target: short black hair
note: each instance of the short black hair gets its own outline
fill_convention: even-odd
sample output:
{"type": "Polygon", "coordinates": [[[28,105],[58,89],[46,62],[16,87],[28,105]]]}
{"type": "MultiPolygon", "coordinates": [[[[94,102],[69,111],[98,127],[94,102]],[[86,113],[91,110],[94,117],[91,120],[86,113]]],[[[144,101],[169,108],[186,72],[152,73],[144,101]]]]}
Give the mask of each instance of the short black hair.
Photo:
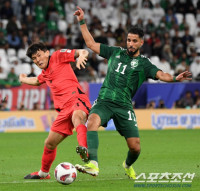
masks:
{"type": "Polygon", "coordinates": [[[139,27],[136,25],[134,26],[130,26],[132,27],[128,30],[128,34],[131,33],[132,34],[136,34],[141,38],[145,37],[144,36],[144,32],[143,29],[139,27]]]}
{"type": "Polygon", "coordinates": [[[36,52],[40,50],[46,52],[48,50],[45,44],[41,42],[36,42],[38,43],[34,43],[30,45],[26,53],[27,56],[32,59],[32,55],[38,53],[36,52]]]}

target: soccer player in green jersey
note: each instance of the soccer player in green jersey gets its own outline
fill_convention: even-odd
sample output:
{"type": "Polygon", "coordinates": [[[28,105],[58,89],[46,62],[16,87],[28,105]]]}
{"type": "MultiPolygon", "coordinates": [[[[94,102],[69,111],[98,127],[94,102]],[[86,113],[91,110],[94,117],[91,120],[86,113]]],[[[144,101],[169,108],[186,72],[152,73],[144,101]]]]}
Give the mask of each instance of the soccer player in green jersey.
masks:
{"type": "Polygon", "coordinates": [[[79,22],[83,37],[88,48],[108,60],[108,71],[100,91],[99,95],[90,112],[88,120],[87,131],[87,136],[89,160],[87,164],[83,165],[76,164],[76,168],[81,172],[89,174],[93,176],[97,176],[99,172],[97,153],[99,141],[98,140],[98,127],[107,123],[111,119],[113,119],[116,128],[119,133],[124,136],[129,149],[126,160],[122,163],[125,171],[129,178],[136,179],[136,175],[132,165],[137,159],[140,153],[140,141],[136,119],[132,104],[132,98],[142,83],[149,78],[154,79],[158,79],[165,82],[171,82],[187,80],[191,80],[191,73],[187,71],[180,74],[176,77],[162,71],[152,64],[150,60],[144,56],[140,54],[140,49],[144,42],[143,38],[144,34],[142,29],[137,27],[131,28],[128,32],[126,43],[128,44],[126,49],[119,47],[113,47],[95,42],[85,23],[83,10],[78,6],[74,14],[79,22]]]}

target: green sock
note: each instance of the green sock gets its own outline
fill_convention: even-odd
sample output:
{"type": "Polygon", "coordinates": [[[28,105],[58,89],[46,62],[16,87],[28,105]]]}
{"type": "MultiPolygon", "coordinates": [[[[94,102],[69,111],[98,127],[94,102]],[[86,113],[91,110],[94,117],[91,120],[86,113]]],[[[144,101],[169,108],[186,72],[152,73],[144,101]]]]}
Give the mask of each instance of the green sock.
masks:
{"type": "Polygon", "coordinates": [[[137,159],[138,158],[140,153],[135,153],[128,151],[128,154],[126,160],[126,164],[129,166],[131,166],[137,159]]]}
{"type": "Polygon", "coordinates": [[[98,136],[98,132],[96,131],[88,131],[87,134],[87,142],[88,146],[89,160],[94,160],[98,162],[98,159],[97,154],[99,143],[98,136]]]}

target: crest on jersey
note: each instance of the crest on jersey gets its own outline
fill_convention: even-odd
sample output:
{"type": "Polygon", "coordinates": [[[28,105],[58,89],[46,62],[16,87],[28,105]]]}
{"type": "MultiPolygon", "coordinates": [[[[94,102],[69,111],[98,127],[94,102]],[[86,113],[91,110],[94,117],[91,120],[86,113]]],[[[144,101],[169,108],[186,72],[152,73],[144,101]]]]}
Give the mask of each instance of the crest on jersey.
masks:
{"type": "Polygon", "coordinates": [[[137,67],[138,65],[138,60],[134,59],[131,61],[131,68],[133,68],[133,69],[137,67]]]}

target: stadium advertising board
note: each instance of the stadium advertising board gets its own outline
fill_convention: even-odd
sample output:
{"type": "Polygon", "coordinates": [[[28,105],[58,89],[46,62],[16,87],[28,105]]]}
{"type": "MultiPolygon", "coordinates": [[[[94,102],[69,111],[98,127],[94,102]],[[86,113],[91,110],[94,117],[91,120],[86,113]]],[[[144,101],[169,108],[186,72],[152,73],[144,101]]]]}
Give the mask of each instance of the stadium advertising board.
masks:
{"type": "MultiPolygon", "coordinates": [[[[145,129],[150,130],[150,129],[154,130],[171,129],[189,129],[200,128],[200,110],[198,109],[152,109],[154,110],[148,109],[135,109],[136,118],[137,120],[139,130],[140,129],[145,129]]],[[[113,120],[109,121],[108,126],[105,130],[115,130],[115,127],[113,121],[111,121],[113,120]]]]}
{"type": "MultiPolygon", "coordinates": [[[[20,85],[22,86],[6,88],[0,89],[0,99],[4,99],[6,96],[7,104],[7,108],[12,111],[17,110],[21,107],[21,104],[23,104],[25,109],[30,110],[32,110],[34,108],[34,104],[39,104],[39,108],[42,109],[48,109],[51,107],[52,95],[49,88],[46,84],[43,84],[39,86],[32,86],[24,84],[20,85]]],[[[88,95],[89,95],[89,87],[88,82],[80,82],[80,84],[84,92],[88,95]]]]}
{"type": "Polygon", "coordinates": [[[13,112],[15,111],[11,112],[0,112],[0,132],[32,132],[49,131],[50,128],[57,115],[57,112],[53,111],[21,111],[13,112]]]}
{"type": "MultiPolygon", "coordinates": [[[[188,109],[155,109],[151,110],[143,109],[136,109],[135,112],[139,129],[144,130],[153,130],[176,129],[193,129],[200,128],[200,110],[196,109],[186,110],[188,109]]],[[[57,115],[57,112],[52,110],[45,110],[41,111],[16,111],[0,112],[0,132],[26,132],[49,131],[50,128],[57,115]]],[[[102,127],[98,130],[115,130],[115,126],[112,119],[108,123],[107,129],[102,127]]]]}

